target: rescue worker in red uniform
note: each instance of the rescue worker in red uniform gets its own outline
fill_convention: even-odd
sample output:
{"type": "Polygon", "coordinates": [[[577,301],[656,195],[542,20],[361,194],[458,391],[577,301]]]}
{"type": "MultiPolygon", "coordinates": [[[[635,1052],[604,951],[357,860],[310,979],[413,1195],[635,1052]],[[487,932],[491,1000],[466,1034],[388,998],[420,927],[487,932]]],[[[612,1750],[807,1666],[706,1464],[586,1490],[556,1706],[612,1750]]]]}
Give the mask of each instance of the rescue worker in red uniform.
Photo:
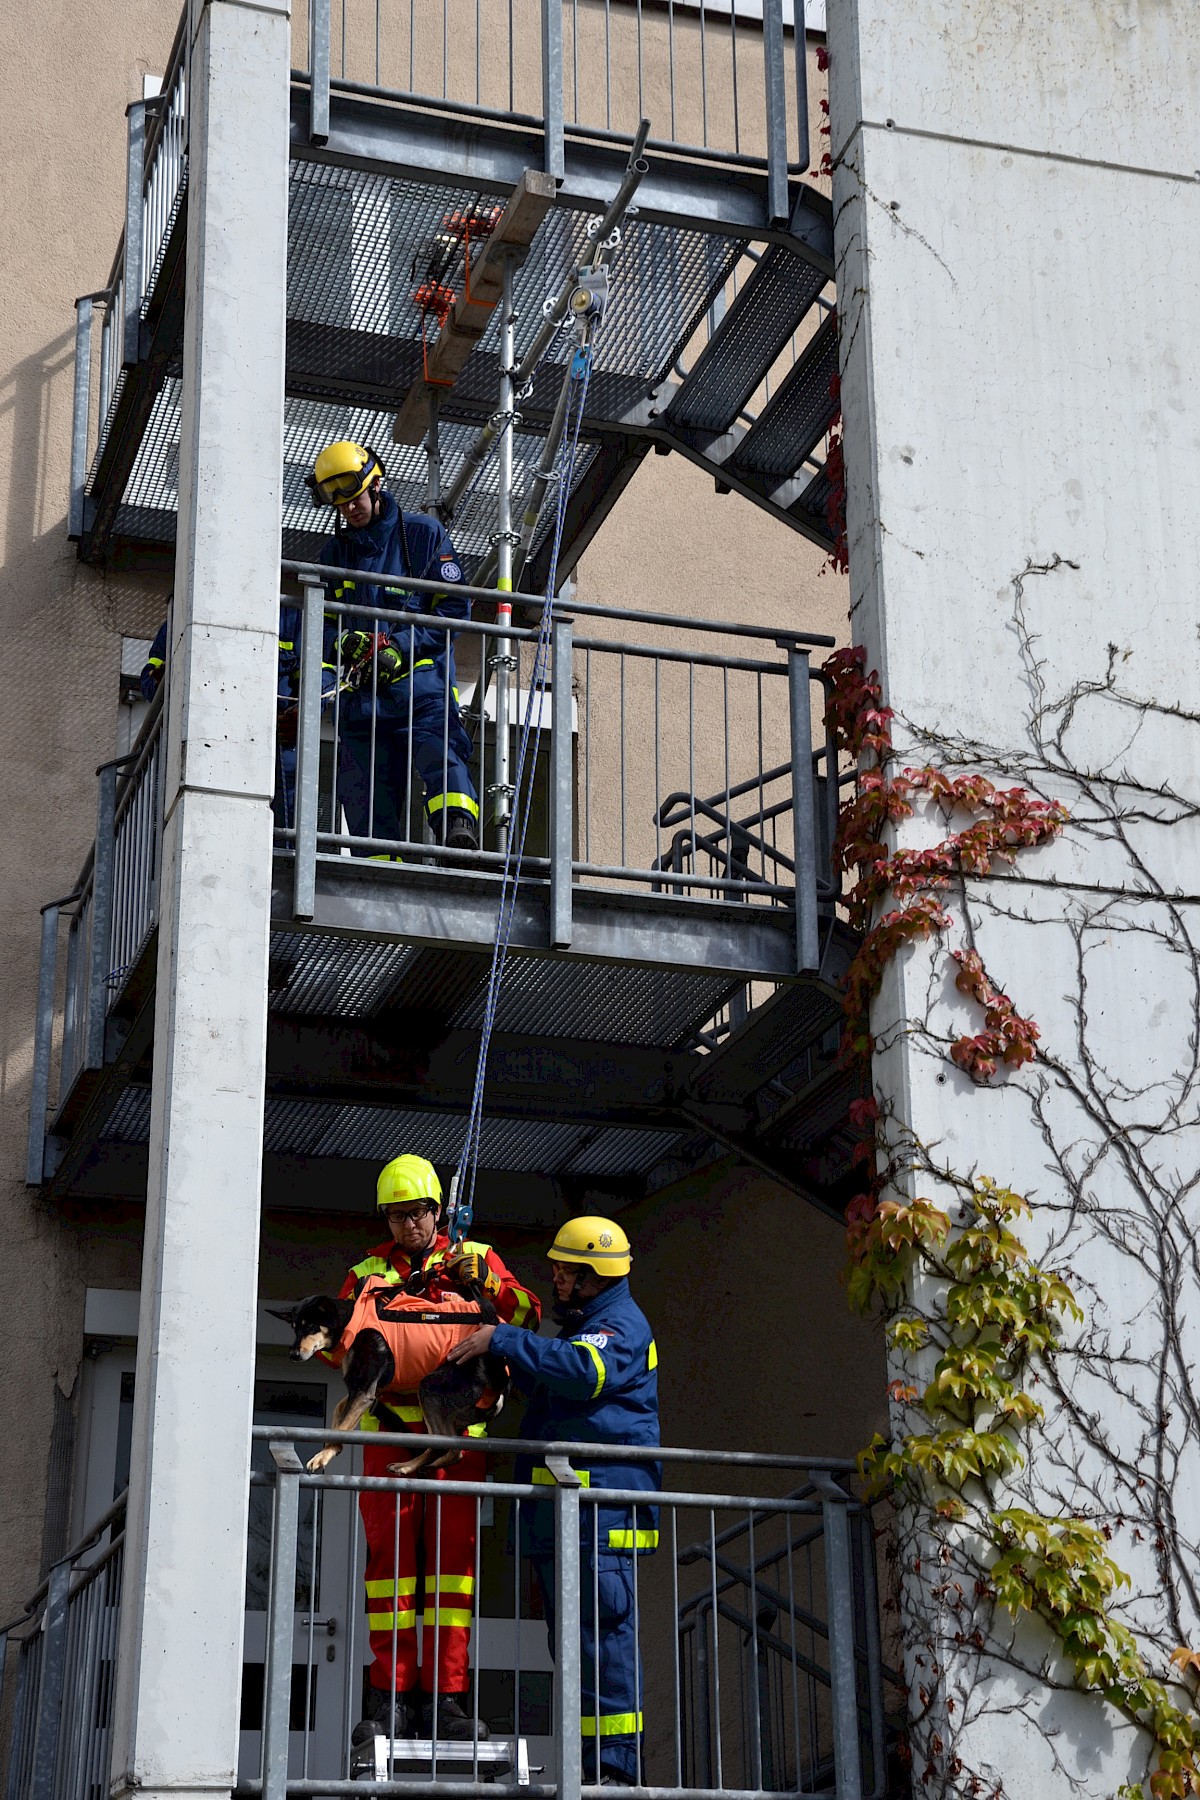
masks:
{"type": "MultiPolygon", "coordinates": [[[[468,1690],[470,1626],[474,1608],[476,1521],[474,1497],[453,1497],[453,1482],[485,1480],[486,1458],[468,1450],[457,1463],[436,1473],[448,1490],[438,1503],[426,1495],[363,1491],[359,1498],[367,1545],[365,1577],[369,1634],[373,1655],[367,1716],[395,1737],[422,1735],[457,1741],[473,1737],[475,1728],[459,1697],[468,1690]],[[422,1626],[421,1664],[418,1670],[418,1623],[422,1626]]],[[[377,1204],[391,1235],[350,1268],[340,1291],[343,1298],[354,1295],[371,1275],[401,1285],[415,1269],[436,1267],[449,1283],[480,1282],[504,1322],[536,1331],[542,1314],[537,1297],[517,1282],[493,1248],[469,1239],[451,1253],[448,1235],[441,1228],[441,1187],[433,1166],[421,1156],[401,1155],[385,1165],[377,1181],[377,1204]]],[[[365,1423],[390,1431],[425,1432],[415,1393],[397,1404],[376,1403],[365,1423]]],[[[385,1478],[397,1456],[396,1447],[365,1447],[362,1473],[385,1478]]]]}

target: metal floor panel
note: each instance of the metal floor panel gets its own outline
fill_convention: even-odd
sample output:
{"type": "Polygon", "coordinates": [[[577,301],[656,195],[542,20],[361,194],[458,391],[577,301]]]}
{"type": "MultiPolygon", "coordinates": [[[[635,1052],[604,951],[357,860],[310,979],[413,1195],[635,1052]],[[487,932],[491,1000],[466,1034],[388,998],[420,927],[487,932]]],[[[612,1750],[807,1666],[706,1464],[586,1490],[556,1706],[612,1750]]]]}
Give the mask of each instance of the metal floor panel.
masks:
{"type": "Polygon", "coordinates": [[[327,934],[277,931],[271,933],[269,987],[271,1012],[288,1016],[324,1015],[345,1018],[371,1018],[387,1003],[403,974],[422,953],[411,945],[374,942],[327,934]]]}
{"type": "MultiPolygon", "coordinates": [[[[500,1032],[524,1032],[666,1048],[685,1044],[741,983],[724,975],[691,974],[647,966],[630,966],[524,957],[508,961],[500,997],[496,1027],[500,1032]]],[[[455,1026],[471,1029],[482,1025],[484,997],[481,992],[470,999],[450,1021],[455,1026]]]]}
{"type": "Polygon", "coordinates": [[[713,1102],[736,1101],[780,1072],[842,1019],[839,999],[822,986],[812,983],[795,983],[784,988],[748,1019],[747,1024],[709,1057],[695,1084],[697,1098],[713,1102]]]}
{"type": "Polygon", "coordinates": [[[836,324],[831,314],[820,328],[761,414],[737,445],[729,465],[749,474],[771,477],[776,484],[790,476],[819,441],[838,408],[831,387],[838,368],[838,345],[836,324]]]}

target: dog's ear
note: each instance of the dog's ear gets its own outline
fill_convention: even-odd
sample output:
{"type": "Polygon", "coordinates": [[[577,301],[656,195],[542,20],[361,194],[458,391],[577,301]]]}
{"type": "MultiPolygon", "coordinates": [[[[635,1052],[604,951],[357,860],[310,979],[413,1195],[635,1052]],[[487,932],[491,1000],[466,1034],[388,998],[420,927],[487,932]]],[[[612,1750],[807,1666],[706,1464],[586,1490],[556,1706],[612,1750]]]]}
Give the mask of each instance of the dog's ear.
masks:
{"type": "Polygon", "coordinates": [[[269,1315],[274,1317],[294,1329],[300,1309],[299,1304],[285,1308],[281,1308],[269,1306],[265,1308],[269,1315]]]}

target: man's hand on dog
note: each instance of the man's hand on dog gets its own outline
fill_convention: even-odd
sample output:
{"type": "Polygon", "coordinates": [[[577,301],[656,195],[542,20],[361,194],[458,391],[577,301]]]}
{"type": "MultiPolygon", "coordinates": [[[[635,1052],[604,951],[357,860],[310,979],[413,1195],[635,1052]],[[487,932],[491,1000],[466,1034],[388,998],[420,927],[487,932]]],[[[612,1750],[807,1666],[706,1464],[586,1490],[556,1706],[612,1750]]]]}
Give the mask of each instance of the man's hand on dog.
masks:
{"type": "Polygon", "coordinates": [[[489,1349],[496,1326],[491,1325],[481,1325],[471,1332],[469,1336],[447,1353],[446,1362],[460,1363],[486,1353],[489,1349]]]}
{"type": "Polygon", "coordinates": [[[444,1266],[446,1278],[462,1288],[475,1283],[490,1296],[495,1297],[500,1292],[500,1281],[489,1266],[485,1257],[472,1250],[460,1249],[448,1257],[444,1266]]]}

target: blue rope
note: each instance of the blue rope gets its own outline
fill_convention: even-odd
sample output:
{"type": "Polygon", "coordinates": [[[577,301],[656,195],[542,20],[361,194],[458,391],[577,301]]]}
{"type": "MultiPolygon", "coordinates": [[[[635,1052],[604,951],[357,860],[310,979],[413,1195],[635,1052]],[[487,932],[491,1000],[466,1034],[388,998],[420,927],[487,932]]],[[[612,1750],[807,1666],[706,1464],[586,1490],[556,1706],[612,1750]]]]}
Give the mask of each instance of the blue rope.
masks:
{"type": "MultiPolygon", "coordinates": [[[[574,463],[593,362],[593,345],[575,350],[569,376],[571,385],[557,475],[558,489],[554,532],[542,614],[514,773],[515,815],[505,852],[497,927],[482,1018],[480,1048],[471,1103],[459,1165],[451,1187],[449,1230],[453,1244],[461,1243],[471,1228],[482,1126],[484,1093],[490,1044],[510,941],[532,803],[533,780],[524,786],[525,767],[535,768],[542,730],[552,634],[553,599],[574,463]]],[[[559,679],[568,679],[568,671],[558,671],[559,679]]]]}

